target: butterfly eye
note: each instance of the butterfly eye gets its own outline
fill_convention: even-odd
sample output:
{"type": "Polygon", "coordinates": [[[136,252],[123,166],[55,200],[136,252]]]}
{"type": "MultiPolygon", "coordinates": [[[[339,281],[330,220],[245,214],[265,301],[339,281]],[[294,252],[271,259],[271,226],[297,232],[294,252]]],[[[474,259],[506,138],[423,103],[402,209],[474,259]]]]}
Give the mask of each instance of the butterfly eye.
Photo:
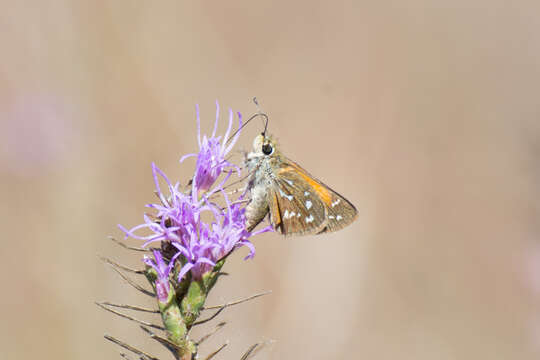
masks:
{"type": "Polygon", "coordinates": [[[262,151],[265,155],[269,155],[273,153],[274,149],[273,148],[270,144],[264,144],[262,147],[262,151]]]}

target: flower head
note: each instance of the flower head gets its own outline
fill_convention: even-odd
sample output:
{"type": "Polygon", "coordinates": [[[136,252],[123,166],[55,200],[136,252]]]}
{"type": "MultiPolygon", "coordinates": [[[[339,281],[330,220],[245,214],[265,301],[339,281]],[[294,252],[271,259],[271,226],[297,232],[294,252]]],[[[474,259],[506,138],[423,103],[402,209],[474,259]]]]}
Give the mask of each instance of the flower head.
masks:
{"type": "Polygon", "coordinates": [[[161,252],[154,250],[153,253],[155,261],[153,261],[150,257],[146,256],[143,258],[143,262],[147,265],[155,269],[157,274],[157,278],[155,282],[156,293],[158,300],[162,303],[166,303],[169,297],[170,287],[170,283],[169,276],[172,269],[174,265],[174,261],[179,254],[176,254],[167,265],[163,259],[161,252]]]}
{"type": "MultiPolygon", "coordinates": [[[[197,107],[197,122],[199,130],[199,153],[187,156],[197,156],[197,163],[190,193],[181,192],[180,183],[173,184],[156,165],[152,163],[152,169],[156,190],[160,203],[146,205],[157,212],[152,216],[144,214],[144,223],[129,230],[119,225],[127,236],[145,241],[143,246],[158,242],[172,245],[177,251],[167,266],[159,251],[154,251],[155,262],[145,258],[145,263],[155,269],[159,275],[156,287],[164,297],[168,290],[168,278],[175,261],[180,261],[182,267],[177,280],[182,280],[189,272],[194,280],[200,280],[204,274],[212,270],[217,263],[237,248],[245,246],[251,251],[245,259],[254,257],[255,250],[249,239],[253,235],[270,230],[269,227],[256,232],[247,232],[245,211],[240,202],[230,202],[222,187],[234,168],[240,174],[239,168],[225,160],[225,155],[229,152],[239,136],[239,130],[228,146],[221,141],[221,137],[215,137],[218,117],[211,137],[200,140],[200,121],[197,107]],[[210,199],[210,195],[222,195],[226,206],[222,208],[210,199]],[[219,184],[215,184],[221,173],[228,169],[232,169],[219,184]],[[160,176],[165,183],[168,191],[162,192],[159,182],[160,176]],[[146,230],[147,235],[137,235],[142,230],[146,230]]],[[[228,129],[223,139],[227,139],[231,129],[233,116],[231,110],[228,129]]]]}
{"type": "MultiPolygon", "coordinates": [[[[199,190],[206,191],[213,185],[222,172],[228,169],[235,169],[240,175],[240,169],[235,165],[226,160],[225,157],[230,151],[236,142],[240,134],[239,130],[229,143],[229,135],[232,128],[233,117],[233,111],[229,108],[229,122],[228,127],[223,139],[220,136],[216,137],[216,133],[218,125],[220,108],[216,100],[216,118],[212,135],[208,138],[205,134],[201,141],[200,128],[200,123],[199,108],[197,104],[196,108],[199,152],[196,154],[188,154],[182,157],[180,161],[181,162],[190,157],[197,157],[195,175],[193,179],[193,187],[199,190]]],[[[240,130],[242,123],[242,118],[240,113],[238,113],[240,130]]]]}
{"type": "Polygon", "coordinates": [[[193,278],[199,279],[214,267],[218,261],[222,259],[239,247],[245,246],[249,248],[250,252],[245,259],[252,258],[255,254],[255,248],[248,238],[263,232],[270,231],[270,227],[254,232],[247,232],[246,225],[245,209],[239,204],[231,204],[224,192],[223,193],[227,206],[223,211],[214,216],[214,221],[210,223],[200,222],[198,228],[188,227],[189,236],[187,236],[180,242],[173,242],[174,246],[185,255],[186,262],[179,275],[180,280],[186,272],[191,270],[193,278]]]}

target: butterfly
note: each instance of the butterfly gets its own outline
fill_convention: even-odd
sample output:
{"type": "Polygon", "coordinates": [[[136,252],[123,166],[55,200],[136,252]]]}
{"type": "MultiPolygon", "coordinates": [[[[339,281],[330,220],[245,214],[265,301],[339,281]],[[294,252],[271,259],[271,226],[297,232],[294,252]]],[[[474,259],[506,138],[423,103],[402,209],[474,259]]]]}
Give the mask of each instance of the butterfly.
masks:
{"type": "Polygon", "coordinates": [[[253,140],[253,150],[246,155],[245,164],[250,174],[247,187],[250,193],[250,200],[246,207],[247,229],[251,231],[269,214],[270,222],[275,230],[284,235],[303,235],[318,234],[336,231],[352,223],[357,217],[357,210],[351,202],[314,177],[299,165],[282,154],[273,138],[266,135],[266,130],[253,140]]]}

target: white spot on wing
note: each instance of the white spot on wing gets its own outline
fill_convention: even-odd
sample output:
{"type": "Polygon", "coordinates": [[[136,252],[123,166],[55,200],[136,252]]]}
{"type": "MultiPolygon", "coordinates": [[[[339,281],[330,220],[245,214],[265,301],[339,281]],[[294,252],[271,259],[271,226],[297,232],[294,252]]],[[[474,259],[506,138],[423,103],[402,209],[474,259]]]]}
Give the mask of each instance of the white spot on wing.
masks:
{"type": "Polygon", "coordinates": [[[283,219],[289,219],[295,216],[299,217],[302,214],[298,213],[297,215],[297,213],[293,211],[290,212],[287,210],[286,209],[283,215],[283,219]]]}
{"type": "Polygon", "coordinates": [[[314,221],[314,219],[313,215],[308,216],[310,217],[306,217],[305,221],[307,222],[305,223],[309,223],[314,221]]]}
{"type": "Polygon", "coordinates": [[[332,215],[329,215],[328,217],[329,219],[333,219],[336,218],[332,215]]]}
{"type": "Polygon", "coordinates": [[[312,206],[312,202],[308,200],[307,200],[305,204],[307,209],[309,210],[312,206]]]}
{"type": "Polygon", "coordinates": [[[337,219],[338,221],[344,218],[340,215],[337,215],[336,217],[336,221],[337,219]]]}
{"type": "Polygon", "coordinates": [[[304,197],[305,195],[306,197],[310,195],[311,194],[307,191],[305,191],[304,193],[304,197]]]}
{"type": "Polygon", "coordinates": [[[301,215],[301,213],[298,213],[297,216],[298,219],[301,215]]]}
{"type": "Polygon", "coordinates": [[[284,193],[282,189],[279,189],[279,192],[281,196],[282,197],[286,198],[290,201],[294,200],[293,199],[293,195],[287,195],[285,192],[284,193]]]}
{"type": "Polygon", "coordinates": [[[337,201],[331,203],[331,206],[332,208],[339,204],[341,200],[339,199],[335,200],[337,201]]]}
{"type": "Polygon", "coordinates": [[[293,186],[293,181],[289,180],[286,179],[285,181],[291,186],[293,186]]]}

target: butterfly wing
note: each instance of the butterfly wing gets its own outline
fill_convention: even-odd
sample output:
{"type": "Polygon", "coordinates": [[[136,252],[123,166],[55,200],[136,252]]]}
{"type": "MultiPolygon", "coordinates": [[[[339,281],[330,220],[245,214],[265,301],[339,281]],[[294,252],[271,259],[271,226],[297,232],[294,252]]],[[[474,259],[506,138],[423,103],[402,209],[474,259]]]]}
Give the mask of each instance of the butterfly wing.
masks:
{"type": "Polygon", "coordinates": [[[285,235],[305,235],[336,231],[351,223],[356,219],[357,211],[349,201],[312,176],[297,164],[287,158],[278,171],[268,194],[268,201],[272,225],[280,232],[285,235]]]}

